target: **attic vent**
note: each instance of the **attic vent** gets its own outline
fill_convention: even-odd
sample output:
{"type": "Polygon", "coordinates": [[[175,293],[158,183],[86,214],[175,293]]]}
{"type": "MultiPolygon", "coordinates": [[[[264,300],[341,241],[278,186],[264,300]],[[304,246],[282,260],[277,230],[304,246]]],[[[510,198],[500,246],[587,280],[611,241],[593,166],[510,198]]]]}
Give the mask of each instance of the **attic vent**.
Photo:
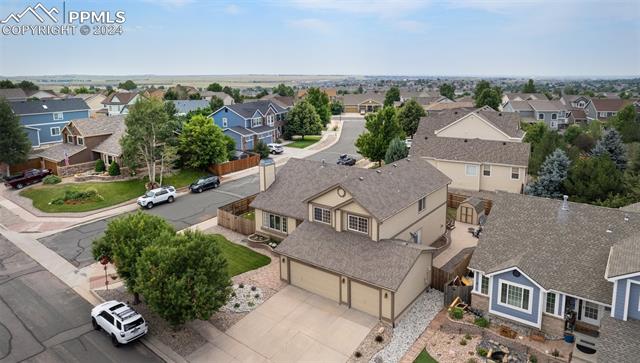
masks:
{"type": "Polygon", "coordinates": [[[567,211],[569,210],[568,199],[568,195],[564,195],[563,198],[562,210],[567,211]]]}
{"type": "Polygon", "coordinates": [[[44,109],[48,109],[48,106],[43,104],[42,106],[44,109]]]}
{"type": "Polygon", "coordinates": [[[464,139],[465,144],[467,142],[469,141],[466,139],[464,139]]]}
{"type": "Polygon", "coordinates": [[[381,170],[377,170],[375,171],[379,174],[381,174],[381,170]]]}
{"type": "Polygon", "coordinates": [[[361,181],[362,181],[365,179],[362,177],[357,178],[361,181]]]}
{"type": "Polygon", "coordinates": [[[321,167],[324,167],[325,165],[325,159],[322,159],[321,162],[321,167]]]}
{"type": "Polygon", "coordinates": [[[502,116],[502,113],[499,113],[498,116],[502,116]]]}
{"type": "Polygon", "coordinates": [[[627,222],[629,221],[629,216],[630,215],[626,214],[624,216],[624,221],[627,222]]]}
{"type": "Polygon", "coordinates": [[[394,162],[393,167],[397,167],[397,164],[395,163],[394,162]]]}
{"type": "Polygon", "coordinates": [[[514,277],[520,277],[521,275],[520,271],[516,270],[512,270],[514,271],[512,273],[514,277]]]}

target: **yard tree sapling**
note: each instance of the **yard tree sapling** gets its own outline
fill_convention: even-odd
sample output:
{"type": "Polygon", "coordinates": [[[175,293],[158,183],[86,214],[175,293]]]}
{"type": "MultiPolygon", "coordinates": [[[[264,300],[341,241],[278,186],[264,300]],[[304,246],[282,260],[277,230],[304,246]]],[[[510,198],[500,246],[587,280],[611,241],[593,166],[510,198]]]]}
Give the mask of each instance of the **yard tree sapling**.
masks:
{"type": "Polygon", "coordinates": [[[0,98],[0,130],[2,130],[2,135],[0,138],[0,161],[6,164],[6,174],[9,175],[10,171],[10,165],[27,161],[28,154],[31,149],[31,143],[21,124],[18,116],[14,114],[9,103],[4,98],[0,98]]]}
{"type": "Polygon", "coordinates": [[[186,122],[179,137],[179,152],[185,165],[198,169],[204,169],[213,164],[221,163],[228,160],[227,140],[221,128],[214,124],[211,119],[201,115],[196,115],[186,122]]]}

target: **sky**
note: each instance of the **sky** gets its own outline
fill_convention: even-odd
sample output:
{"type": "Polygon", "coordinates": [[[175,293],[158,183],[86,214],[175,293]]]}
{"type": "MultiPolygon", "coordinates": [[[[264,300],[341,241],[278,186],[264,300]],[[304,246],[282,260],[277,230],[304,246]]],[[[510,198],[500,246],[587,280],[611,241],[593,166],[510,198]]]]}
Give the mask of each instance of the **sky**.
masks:
{"type": "MultiPolygon", "coordinates": [[[[163,75],[303,74],[449,76],[640,76],[640,0],[505,0],[422,0],[287,0],[263,1],[153,0],[103,1],[65,0],[66,10],[125,11],[126,17],[122,35],[24,36],[0,35],[0,76],[56,75],[65,74],[120,75],[154,74],[163,75]]],[[[0,19],[37,4],[37,0],[0,0],[0,19]]],[[[43,0],[43,6],[62,8],[62,0],[43,0]]]]}

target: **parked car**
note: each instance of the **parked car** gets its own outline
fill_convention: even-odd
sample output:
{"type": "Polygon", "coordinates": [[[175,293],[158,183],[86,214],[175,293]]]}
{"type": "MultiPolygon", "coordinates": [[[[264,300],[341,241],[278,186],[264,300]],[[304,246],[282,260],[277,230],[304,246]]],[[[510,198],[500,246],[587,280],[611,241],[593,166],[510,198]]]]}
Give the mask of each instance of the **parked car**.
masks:
{"type": "Polygon", "coordinates": [[[337,164],[340,165],[352,166],[356,164],[356,159],[346,154],[341,154],[338,159],[337,164]]]}
{"type": "Polygon", "coordinates": [[[363,109],[360,110],[360,115],[365,115],[366,113],[367,112],[363,109]]]}
{"type": "Polygon", "coordinates": [[[102,303],[92,309],[91,314],[92,325],[95,330],[102,330],[110,336],[112,343],[116,347],[120,345],[129,343],[147,334],[148,330],[148,325],[142,316],[125,303],[113,300],[102,303]]]}
{"type": "Polygon", "coordinates": [[[176,189],[172,186],[168,186],[154,189],[147,192],[142,196],[138,198],[137,202],[141,207],[149,209],[153,208],[155,205],[166,202],[171,203],[175,200],[176,196],[176,189]]]}
{"type": "Polygon", "coordinates": [[[209,189],[216,188],[220,185],[220,179],[216,176],[206,176],[200,178],[189,186],[189,191],[200,193],[204,191],[209,189]]]}
{"type": "Polygon", "coordinates": [[[31,169],[23,172],[23,173],[13,176],[9,177],[5,177],[5,186],[20,189],[28,185],[40,182],[47,176],[52,174],[52,169],[31,169]]]}
{"type": "Polygon", "coordinates": [[[283,152],[284,150],[283,146],[281,144],[275,143],[270,143],[267,145],[269,149],[271,154],[279,154],[283,152]]]}

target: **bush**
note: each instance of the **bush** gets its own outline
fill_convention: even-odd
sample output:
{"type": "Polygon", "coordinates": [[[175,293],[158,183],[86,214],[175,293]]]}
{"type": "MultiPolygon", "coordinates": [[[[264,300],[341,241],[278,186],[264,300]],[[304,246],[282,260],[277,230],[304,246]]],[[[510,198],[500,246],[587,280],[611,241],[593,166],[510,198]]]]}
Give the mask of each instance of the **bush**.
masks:
{"type": "Polygon", "coordinates": [[[559,357],[560,355],[560,351],[559,353],[558,349],[554,349],[551,354],[554,357],[559,357]]]}
{"type": "Polygon", "coordinates": [[[253,152],[254,152],[260,155],[261,159],[269,158],[270,152],[268,145],[261,141],[258,141],[255,146],[253,150],[253,152]]]}
{"type": "Polygon", "coordinates": [[[459,342],[460,345],[465,346],[467,345],[467,342],[463,337],[459,342]]]}
{"type": "Polygon", "coordinates": [[[462,309],[458,307],[454,307],[449,313],[451,318],[458,320],[462,319],[464,313],[462,309]]]}
{"type": "Polygon", "coordinates": [[[117,162],[114,161],[109,165],[108,172],[110,176],[116,176],[120,175],[120,168],[117,162]]]}
{"type": "Polygon", "coordinates": [[[105,171],[106,169],[106,167],[104,162],[102,159],[98,159],[96,162],[95,167],[95,172],[99,172],[100,173],[105,171]]]}
{"type": "Polygon", "coordinates": [[[468,333],[466,333],[464,337],[466,340],[471,340],[472,338],[472,336],[468,333]]]}
{"type": "Polygon", "coordinates": [[[61,182],[61,178],[56,175],[47,175],[43,180],[43,184],[57,184],[61,182]]]}
{"type": "Polygon", "coordinates": [[[531,355],[529,358],[529,362],[532,363],[537,363],[537,357],[535,355],[531,355]]]}
{"type": "Polygon", "coordinates": [[[478,355],[482,357],[486,357],[488,353],[487,349],[479,347],[478,347],[476,351],[478,355]]]}
{"type": "Polygon", "coordinates": [[[475,319],[474,324],[482,328],[485,328],[489,326],[489,322],[486,318],[482,317],[480,317],[475,319]]]}
{"type": "Polygon", "coordinates": [[[375,340],[376,342],[380,343],[384,341],[384,337],[381,335],[376,335],[375,340]]]}
{"type": "Polygon", "coordinates": [[[354,354],[355,357],[358,358],[362,357],[362,353],[358,351],[357,350],[354,354]]]}

